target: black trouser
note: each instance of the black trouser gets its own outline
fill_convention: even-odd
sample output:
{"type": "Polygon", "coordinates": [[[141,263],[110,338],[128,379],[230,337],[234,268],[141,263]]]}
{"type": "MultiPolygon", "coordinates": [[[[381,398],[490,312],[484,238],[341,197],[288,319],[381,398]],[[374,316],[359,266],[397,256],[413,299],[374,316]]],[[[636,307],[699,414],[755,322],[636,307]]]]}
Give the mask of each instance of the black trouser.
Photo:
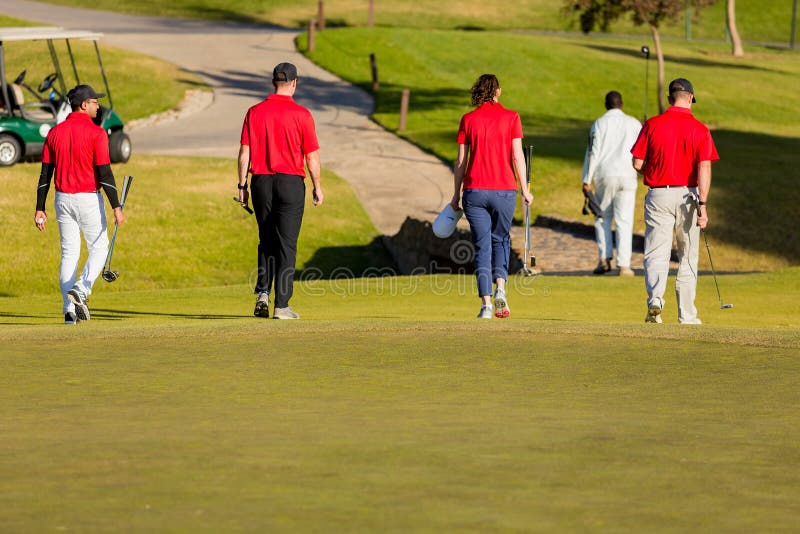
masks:
{"type": "Polygon", "coordinates": [[[269,291],[275,282],[274,300],[276,309],[287,307],[293,292],[293,282],[295,270],[297,244],[303,216],[305,200],[305,184],[304,177],[285,174],[263,175],[252,175],[251,190],[254,211],[259,228],[258,263],[258,276],[254,292],[269,291]]]}

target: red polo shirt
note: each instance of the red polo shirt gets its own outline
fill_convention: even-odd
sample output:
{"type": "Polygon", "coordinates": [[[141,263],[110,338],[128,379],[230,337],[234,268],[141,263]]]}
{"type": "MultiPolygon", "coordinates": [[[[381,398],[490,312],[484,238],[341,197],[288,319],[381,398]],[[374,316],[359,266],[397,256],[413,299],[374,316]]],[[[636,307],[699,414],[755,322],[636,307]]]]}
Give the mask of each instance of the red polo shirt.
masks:
{"type": "Polygon", "coordinates": [[[512,139],[523,138],[521,122],[518,113],[508,110],[498,103],[486,102],[473,111],[464,115],[461,120],[457,137],[458,144],[469,145],[469,160],[463,187],[465,189],[516,190],[517,186],[512,166],[513,157],[512,139]]]}
{"type": "Polygon", "coordinates": [[[51,129],[48,134],[43,148],[42,162],[55,165],[54,180],[56,191],[67,193],[96,192],[100,187],[94,166],[110,164],[108,144],[108,137],[103,129],[93,123],[89,115],[78,112],[72,112],[65,121],[51,129]]]}
{"type": "Polygon", "coordinates": [[[697,186],[697,166],[702,161],[717,161],[719,156],[708,128],[695,118],[688,108],[672,106],[663,113],[648,120],[642,129],[631,151],[633,156],[645,162],[642,170],[645,185],[652,187],[667,186],[697,186]]]}
{"type": "Polygon", "coordinates": [[[313,118],[309,110],[294,102],[292,96],[271,94],[263,101],[249,109],[245,117],[241,137],[241,144],[250,147],[250,174],[287,174],[305,177],[304,156],[319,149],[313,118]]]}

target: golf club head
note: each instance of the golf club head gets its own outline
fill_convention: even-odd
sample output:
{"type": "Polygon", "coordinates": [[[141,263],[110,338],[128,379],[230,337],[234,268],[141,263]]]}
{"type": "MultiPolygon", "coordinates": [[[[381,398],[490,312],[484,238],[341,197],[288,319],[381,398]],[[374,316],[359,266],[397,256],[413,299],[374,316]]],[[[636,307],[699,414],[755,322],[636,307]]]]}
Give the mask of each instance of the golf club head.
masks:
{"type": "Polygon", "coordinates": [[[113,282],[119,277],[119,273],[116,271],[107,270],[102,272],[102,277],[105,281],[109,283],[113,282]]]}
{"type": "Polygon", "coordinates": [[[733,304],[728,303],[724,303],[722,304],[721,305],[721,309],[729,309],[733,308],[733,304]]]}

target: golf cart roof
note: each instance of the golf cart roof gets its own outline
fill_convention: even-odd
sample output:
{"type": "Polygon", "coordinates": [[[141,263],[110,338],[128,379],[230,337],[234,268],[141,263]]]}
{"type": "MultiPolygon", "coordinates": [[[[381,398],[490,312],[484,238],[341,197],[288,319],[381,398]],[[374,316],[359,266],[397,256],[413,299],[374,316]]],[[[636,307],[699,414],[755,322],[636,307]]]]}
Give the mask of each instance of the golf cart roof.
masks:
{"type": "Polygon", "coordinates": [[[0,29],[0,42],[7,41],[25,41],[40,40],[63,39],[79,39],[96,41],[103,35],[100,33],[82,30],[73,30],[56,27],[6,27],[0,29]]]}

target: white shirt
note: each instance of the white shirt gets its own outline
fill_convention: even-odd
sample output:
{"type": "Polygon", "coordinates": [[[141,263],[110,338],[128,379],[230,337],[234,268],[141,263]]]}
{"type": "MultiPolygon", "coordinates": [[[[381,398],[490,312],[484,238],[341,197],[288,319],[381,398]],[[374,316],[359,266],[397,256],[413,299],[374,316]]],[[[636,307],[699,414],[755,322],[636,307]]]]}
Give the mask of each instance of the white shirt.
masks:
{"type": "Polygon", "coordinates": [[[611,109],[595,121],[591,128],[583,168],[582,180],[584,184],[591,184],[594,178],[617,177],[636,180],[637,174],[632,165],[632,156],[630,151],[639,135],[641,125],[638,120],[626,114],[620,109],[611,109]]]}

